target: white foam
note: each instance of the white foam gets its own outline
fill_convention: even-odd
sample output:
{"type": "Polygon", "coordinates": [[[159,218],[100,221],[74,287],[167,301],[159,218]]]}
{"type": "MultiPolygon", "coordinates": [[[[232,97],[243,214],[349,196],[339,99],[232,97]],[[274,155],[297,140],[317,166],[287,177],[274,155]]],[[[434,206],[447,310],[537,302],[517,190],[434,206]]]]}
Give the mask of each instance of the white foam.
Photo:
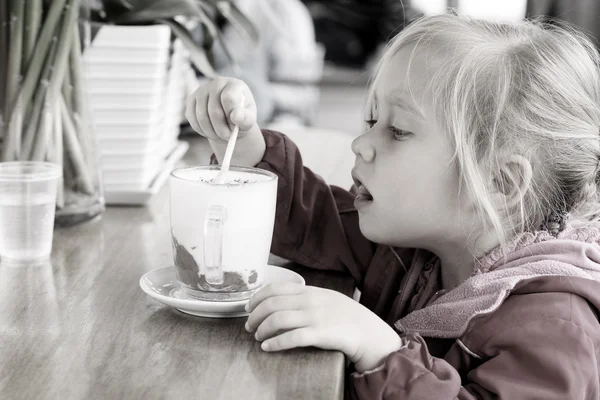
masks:
{"type": "MultiPolygon", "coordinates": [[[[201,182],[214,184],[218,175],[221,170],[215,169],[209,170],[198,168],[187,168],[185,169],[177,170],[173,173],[176,177],[193,182],[201,182]]],[[[270,176],[261,174],[242,171],[233,171],[228,171],[224,185],[235,185],[248,184],[268,181],[272,179],[270,176]]]]}

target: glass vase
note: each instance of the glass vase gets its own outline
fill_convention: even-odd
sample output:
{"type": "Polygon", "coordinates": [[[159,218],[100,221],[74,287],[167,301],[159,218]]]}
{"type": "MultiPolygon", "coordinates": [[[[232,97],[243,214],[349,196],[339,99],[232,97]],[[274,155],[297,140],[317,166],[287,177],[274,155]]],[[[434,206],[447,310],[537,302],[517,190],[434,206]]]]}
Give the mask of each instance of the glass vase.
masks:
{"type": "Polygon", "coordinates": [[[105,209],[98,158],[93,126],[86,98],[85,81],[82,71],[82,54],[89,45],[90,7],[89,0],[12,0],[0,3],[0,136],[2,137],[0,159],[4,161],[27,160],[52,162],[62,166],[63,178],[59,185],[55,222],[56,226],[68,226],[89,220],[101,214],[105,209]]]}

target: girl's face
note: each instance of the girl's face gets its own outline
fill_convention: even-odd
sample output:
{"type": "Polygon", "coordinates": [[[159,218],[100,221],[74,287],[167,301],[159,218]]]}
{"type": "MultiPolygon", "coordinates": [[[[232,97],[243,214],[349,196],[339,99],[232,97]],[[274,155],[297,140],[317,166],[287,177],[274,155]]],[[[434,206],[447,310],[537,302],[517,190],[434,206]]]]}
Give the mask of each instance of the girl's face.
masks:
{"type": "Polygon", "coordinates": [[[375,99],[367,116],[368,131],[353,141],[352,149],[356,156],[353,176],[359,192],[355,205],[359,213],[361,230],[366,237],[374,242],[396,246],[424,248],[435,252],[436,247],[465,242],[478,226],[475,208],[466,194],[459,192],[459,177],[456,166],[452,161],[455,149],[449,137],[439,126],[433,114],[430,101],[424,93],[428,77],[433,67],[424,62],[426,57],[416,52],[408,75],[408,61],[411,57],[412,46],[399,51],[380,71],[374,90],[375,99]],[[411,92],[407,92],[409,79],[411,92]]]}

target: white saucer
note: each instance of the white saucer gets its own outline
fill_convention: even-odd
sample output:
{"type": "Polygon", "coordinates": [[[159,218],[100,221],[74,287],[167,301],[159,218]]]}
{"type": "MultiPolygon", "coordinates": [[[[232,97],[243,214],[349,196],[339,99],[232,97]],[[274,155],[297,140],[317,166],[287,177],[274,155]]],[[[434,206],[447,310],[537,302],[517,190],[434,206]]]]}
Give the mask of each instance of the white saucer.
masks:
{"type": "MultiPolygon", "coordinates": [[[[175,308],[184,313],[198,316],[216,318],[225,318],[242,317],[248,315],[244,308],[248,300],[222,302],[214,301],[207,301],[187,298],[179,288],[176,277],[175,266],[170,266],[152,270],[143,275],[140,279],[139,284],[143,291],[157,301],[175,308]]],[[[302,276],[290,270],[278,266],[267,265],[265,271],[264,284],[275,283],[280,283],[289,281],[298,283],[304,285],[305,281],[302,276]]]]}

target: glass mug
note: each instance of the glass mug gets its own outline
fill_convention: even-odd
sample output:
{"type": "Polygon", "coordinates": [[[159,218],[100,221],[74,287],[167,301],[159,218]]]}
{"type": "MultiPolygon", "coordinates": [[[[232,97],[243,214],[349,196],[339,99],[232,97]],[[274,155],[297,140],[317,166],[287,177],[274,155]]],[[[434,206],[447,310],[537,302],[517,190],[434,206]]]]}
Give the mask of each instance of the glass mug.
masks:
{"type": "Polygon", "coordinates": [[[233,301],[247,299],[262,286],[271,246],[275,216],[278,176],[270,172],[259,168],[231,167],[223,184],[214,183],[220,171],[220,166],[193,166],[173,170],[169,178],[170,200],[171,232],[177,279],[181,290],[188,297],[212,301],[233,301]]]}

